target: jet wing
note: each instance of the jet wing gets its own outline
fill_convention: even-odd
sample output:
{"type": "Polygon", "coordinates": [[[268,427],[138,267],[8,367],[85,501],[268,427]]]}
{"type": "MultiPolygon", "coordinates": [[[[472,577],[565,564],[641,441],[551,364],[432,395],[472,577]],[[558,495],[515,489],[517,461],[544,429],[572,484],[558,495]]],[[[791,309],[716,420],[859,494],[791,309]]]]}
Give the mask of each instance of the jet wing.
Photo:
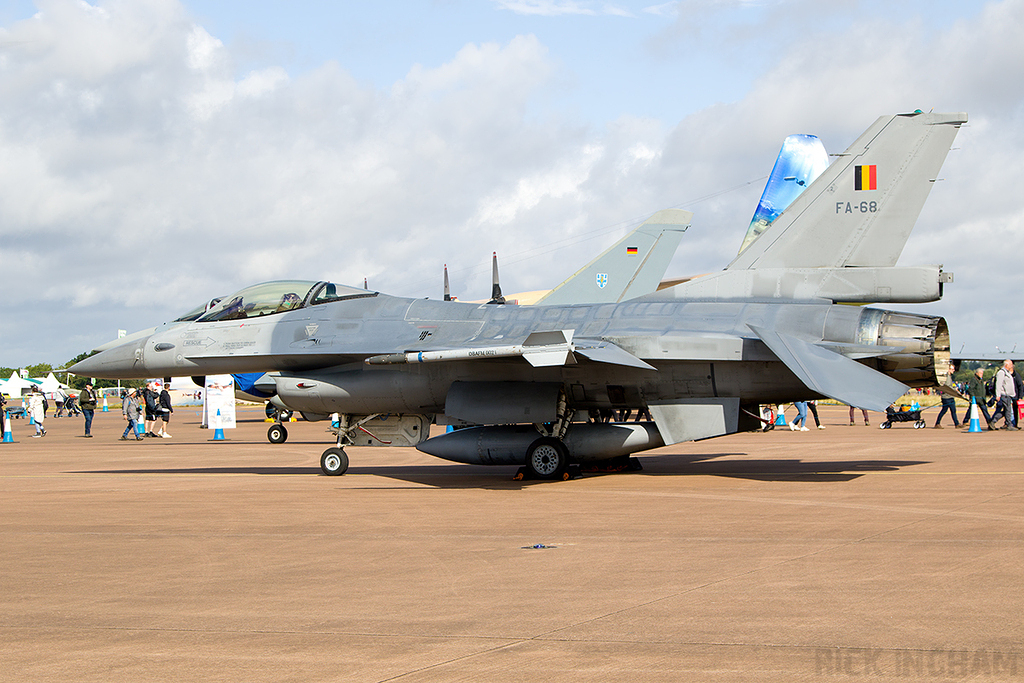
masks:
{"type": "Polygon", "coordinates": [[[904,384],[840,354],[823,347],[774,330],[747,325],[807,387],[820,394],[853,406],[873,410],[883,411],[897,398],[910,389],[904,384]]]}

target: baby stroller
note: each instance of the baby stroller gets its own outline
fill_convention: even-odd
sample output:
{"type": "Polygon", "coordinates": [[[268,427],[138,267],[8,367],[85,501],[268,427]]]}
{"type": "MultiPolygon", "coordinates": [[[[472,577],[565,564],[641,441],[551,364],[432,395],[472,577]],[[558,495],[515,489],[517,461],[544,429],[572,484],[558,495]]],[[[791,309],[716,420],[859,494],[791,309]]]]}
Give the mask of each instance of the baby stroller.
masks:
{"type": "Polygon", "coordinates": [[[75,395],[71,395],[64,401],[64,408],[67,412],[69,417],[81,415],[81,410],[77,403],[77,398],[75,395]]]}
{"type": "MultiPolygon", "coordinates": [[[[895,422],[912,422],[915,429],[920,429],[926,427],[926,422],[921,417],[921,409],[909,409],[897,410],[894,406],[890,405],[886,410],[887,420],[880,424],[880,429],[890,429],[895,422]]],[[[906,406],[901,407],[906,409],[906,406]]]]}

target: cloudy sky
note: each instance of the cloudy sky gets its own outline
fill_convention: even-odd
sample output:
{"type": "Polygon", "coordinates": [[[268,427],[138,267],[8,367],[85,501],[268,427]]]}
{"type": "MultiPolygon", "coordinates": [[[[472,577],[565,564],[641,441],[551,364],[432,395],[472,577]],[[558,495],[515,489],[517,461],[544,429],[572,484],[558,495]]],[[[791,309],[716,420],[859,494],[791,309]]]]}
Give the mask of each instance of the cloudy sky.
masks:
{"type": "Polygon", "coordinates": [[[992,351],[1024,345],[1024,316],[1017,301],[1024,288],[1024,40],[1024,1],[686,0],[653,4],[623,0],[450,0],[362,3],[177,0],[7,0],[0,10],[0,365],[58,364],[127,330],[138,330],[177,316],[205,300],[269,278],[330,279],[399,295],[440,297],[442,264],[450,265],[453,292],[467,300],[489,295],[489,254],[498,251],[505,292],[552,287],[653,212],[674,206],[696,214],[668,274],[679,276],[721,269],[735,254],[783,138],[792,133],[816,133],[830,152],[842,152],[878,115],[915,110],[968,111],[971,121],[960,132],[900,263],[941,263],[956,276],[943,302],[915,308],[947,316],[955,350],[992,351]]]}

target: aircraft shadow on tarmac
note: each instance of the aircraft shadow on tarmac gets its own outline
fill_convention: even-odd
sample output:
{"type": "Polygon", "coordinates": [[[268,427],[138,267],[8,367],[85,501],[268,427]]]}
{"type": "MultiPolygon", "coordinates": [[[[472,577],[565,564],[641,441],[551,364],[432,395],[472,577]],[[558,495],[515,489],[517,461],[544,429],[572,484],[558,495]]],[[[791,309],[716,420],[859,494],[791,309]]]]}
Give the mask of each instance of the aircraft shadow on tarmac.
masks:
{"type": "MultiPolygon", "coordinates": [[[[902,468],[930,463],[922,460],[875,460],[805,461],[794,459],[719,460],[724,457],[747,455],[743,453],[717,453],[713,454],[652,456],[642,458],[643,470],[638,472],[618,473],[584,472],[583,478],[620,474],[636,476],[713,476],[769,481],[841,482],[854,480],[869,473],[894,472],[902,468]]],[[[397,465],[381,466],[350,466],[346,475],[372,475],[442,489],[493,488],[521,488],[550,482],[535,480],[512,481],[515,468],[468,465],[397,465]]],[[[320,467],[272,466],[239,466],[235,467],[195,467],[89,471],[71,472],[75,474],[109,474],[222,475],[243,474],[266,475],[321,475],[320,467]]]]}
{"type": "Polygon", "coordinates": [[[679,475],[692,476],[696,475],[741,478],[762,481],[780,481],[784,480],[825,482],[850,481],[869,473],[897,471],[905,467],[927,464],[931,461],[909,460],[856,460],[834,461],[806,461],[795,459],[718,460],[723,456],[744,454],[718,453],[714,454],[679,456],[654,456],[643,459],[644,471],[640,473],[652,476],[679,475]],[[680,467],[680,462],[685,462],[685,466],[680,467]]]}

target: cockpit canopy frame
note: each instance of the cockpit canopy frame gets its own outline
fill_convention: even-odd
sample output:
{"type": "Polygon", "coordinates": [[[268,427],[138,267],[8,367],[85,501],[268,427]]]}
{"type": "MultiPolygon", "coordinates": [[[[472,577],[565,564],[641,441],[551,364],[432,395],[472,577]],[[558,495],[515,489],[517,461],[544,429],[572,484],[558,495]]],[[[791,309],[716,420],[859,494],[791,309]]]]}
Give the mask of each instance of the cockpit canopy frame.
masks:
{"type": "Polygon", "coordinates": [[[218,303],[196,319],[197,322],[210,322],[258,318],[310,306],[350,299],[376,296],[378,293],[325,281],[285,280],[276,280],[252,285],[225,297],[218,303]]]}

